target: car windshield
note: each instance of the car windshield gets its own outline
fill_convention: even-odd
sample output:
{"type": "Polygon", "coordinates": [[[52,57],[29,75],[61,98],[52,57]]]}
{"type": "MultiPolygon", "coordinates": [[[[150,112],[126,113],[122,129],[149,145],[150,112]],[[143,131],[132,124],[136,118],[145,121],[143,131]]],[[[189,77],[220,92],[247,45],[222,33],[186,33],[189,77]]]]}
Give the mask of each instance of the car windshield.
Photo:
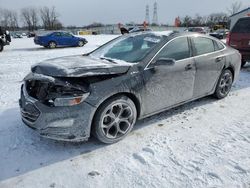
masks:
{"type": "Polygon", "coordinates": [[[163,40],[164,36],[160,35],[157,35],[153,33],[146,33],[144,34],[128,35],[120,37],[108,43],[90,54],[91,57],[96,58],[110,60],[117,62],[119,62],[115,60],[120,60],[133,63],[139,62],[158,44],[163,40]]]}

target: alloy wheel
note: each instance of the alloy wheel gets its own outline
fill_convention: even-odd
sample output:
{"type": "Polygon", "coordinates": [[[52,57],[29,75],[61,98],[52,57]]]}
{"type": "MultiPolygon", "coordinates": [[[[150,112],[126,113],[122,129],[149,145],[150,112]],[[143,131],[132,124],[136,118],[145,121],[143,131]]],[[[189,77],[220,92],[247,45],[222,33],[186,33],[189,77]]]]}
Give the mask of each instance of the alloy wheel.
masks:
{"type": "Polygon", "coordinates": [[[79,41],[78,44],[79,48],[80,47],[84,46],[84,42],[83,41],[79,41]]]}
{"type": "Polygon", "coordinates": [[[220,80],[219,87],[219,91],[222,96],[226,96],[229,92],[231,89],[232,84],[233,80],[232,75],[230,72],[225,72],[222,76],[220,80]]]}
{"type": "Polygon", "coordinates": [[[123,136],[130,130],[134,123],[136,117],[135,116],[132,109],[128,104],[119,102],[121,103],[116,103],[107,107],[103,114],[101,124],[102,131],[105,136],[110,139],[115,139],[119,138],[123,136]]]}
{"type": "Polygon", "coordinates": [[[56,48],[56,43],[54,42],[50,42],[49,45],[50,48],[52,49],[56,48]]]}

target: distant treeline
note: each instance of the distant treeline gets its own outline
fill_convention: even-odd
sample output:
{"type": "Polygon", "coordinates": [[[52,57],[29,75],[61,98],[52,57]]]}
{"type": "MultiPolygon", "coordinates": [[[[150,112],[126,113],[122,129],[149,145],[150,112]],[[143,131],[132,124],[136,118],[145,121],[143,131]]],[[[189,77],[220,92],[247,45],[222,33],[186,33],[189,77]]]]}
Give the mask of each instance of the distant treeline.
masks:
{"type": "Polygon", "coordinates": [[[61,22],[59,20],[59,15],[56,10],[55,7],[49,7],[45,6],[40,8],[33,7],[29,7],[23,8],[19,11],[17,11],[6,9],[0,9],[0,26],[11,31],[13,31],[21,29],[26,29],[30,31],[36,30],[42,28],[48,30],[54,30],[61,29],[63,26],[61,22]]]}

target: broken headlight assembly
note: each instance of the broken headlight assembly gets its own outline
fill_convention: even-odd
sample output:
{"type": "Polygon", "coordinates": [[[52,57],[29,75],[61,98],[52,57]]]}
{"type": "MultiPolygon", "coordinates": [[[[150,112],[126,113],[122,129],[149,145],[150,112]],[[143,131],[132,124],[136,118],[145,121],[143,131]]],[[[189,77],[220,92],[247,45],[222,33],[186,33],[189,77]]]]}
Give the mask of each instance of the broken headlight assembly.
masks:
{"type": "Polygon", "coordinates": [[[71,82],[57,79],[55,82],[50,82],[38,80],[26,80],[26,84],[25,82],[27,92],[30,96],[49,106],[53,106],[57,107],[62,106],[72,106],[77,105],[83,102],[89,95],[90,94],[89,89],[89,85],[83,82],[79,83],[71,82]]]}

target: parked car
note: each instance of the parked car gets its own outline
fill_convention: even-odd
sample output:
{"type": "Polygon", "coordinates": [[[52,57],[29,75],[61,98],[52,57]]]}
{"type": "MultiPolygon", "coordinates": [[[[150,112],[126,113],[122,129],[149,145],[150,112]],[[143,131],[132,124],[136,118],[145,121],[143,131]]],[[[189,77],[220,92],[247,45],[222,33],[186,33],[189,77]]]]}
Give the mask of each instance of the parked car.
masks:
{"type": "Polygon", "coordinates": [[[191,27],[189,28],[185,31],[192,32],[196,32],[202,34],[206,34],[207,32],[205,28],[203,27],[191,27]]]}
{"type": "Polygon", "coordinates": [[[11,37],[16,39],[20,38],[23,38],[23,36],[19,33],[11,33],[11,37]]]}
{"type": "Polygon", "coordinates": [[[88,54],[51,59],[33,66],[30,73],[25,77],[21,90],[20,108],[23,122],[39,132],[42,136],[58,140],[73,141],[79,141],[88,140],[91,132],[103,143],[114,143],[124,138],[132,129],[137,119],[141,119],[197,99],[205,96],[212,95],[219,99],[226,97],[230,91],[232,84],[237,80],[240,69],[241,57],[238,51],[224,44],[220,41],[212,37],[204,35],[189,33],[159,32],[143,32],[124,35],[109,42],[88,54]]]}
{"type": "Polygon", "coordinates": [[[146,31],[152,31],[152,29],[143,27],[135,27],[131,29],[130,28],[129,33],[141,32],[146,31]]]}
{"type": "Polygon", "coordinates": [[[135,33],[139,32],[148,31],[152,31],[152,29],[143,27],[144,26],[138,26],[134,27],[131,27],[127,29],[124,27],[122,27],[120,28],[121,34],[135,33]]]}
{"type": "Polygon", "coordinates": [[[250,17],[243,17],[245,18],[240,18],[233,27],[228,35],[227,40],[227,44],[236,49],[241,53],[242,57],[242,67],[248,62],[246,61],[250,61],[250,17]]]}
{"type": "Polygon", "coordinates": [[[28,32],[27,35],[28,38],[32,38],[36,36],[35,32],[28,32]]]}
{"type": "Polygon", "coordinates": [[[228,36],[229,30],[225,29],[219,29],[211,33],[209,33],[209,35],[221,40],[222,39],[226,38],[227,34],[228,36]]]}
{"type": "Polygon", "coordinates": [[[84,38],[77,37],[67,32],[53,32],[40,36],[35,36],[34,40],[35,44],[39,45],[52,49],[58,47],[67,47],[71,46],[72,47],[76,46],[83,47],[87,42],[88,41],[84,38]]]}
{"type": "Polygon", "coordinates": [[[3,31],[3,30],[0,26],[0,51],[1,53],[4,49],[4,46],[9,45],[11,41],[11,39],[10,35],[8,31],[3,31]]]}

